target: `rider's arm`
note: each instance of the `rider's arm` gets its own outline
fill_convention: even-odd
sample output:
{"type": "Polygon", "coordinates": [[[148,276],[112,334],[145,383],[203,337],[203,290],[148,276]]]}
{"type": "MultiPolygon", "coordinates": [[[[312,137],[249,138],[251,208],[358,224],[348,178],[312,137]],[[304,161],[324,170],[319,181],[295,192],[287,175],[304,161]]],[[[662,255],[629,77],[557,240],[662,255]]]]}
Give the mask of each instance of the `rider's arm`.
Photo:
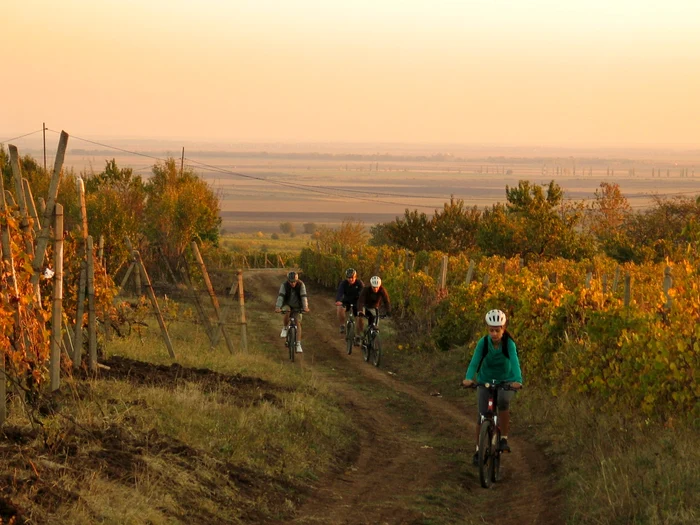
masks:
{"type": "Polygon", "coordinates": [[[484,338],[481,338],[477,344],[465,375],[465,379],[474,380],[477,373],[477,369],[483,355],[488,352],[488,348],[484,349],[482,344],[486,343],[488,346],[488,342],[484,341],[484,338]]]}
{"type": "Polygon", "coordinates": [[[382,292],[382,298],[386,312],[387,315],[391,315],[391,305],[389,295],[387,291],[383,286],[381,290],[382,292]]]}
{"type": "Polygon", "coordinates": [[[285,295],[286,290],[285,289],[285,285],[283,282],[280,288],[279,293],[277,299],[275,307],[276,309],[280,309],[283,305],[283,303],[285,295]]]}
{"type": "Polygon", "coordinates": [[[302,308],[304,311],[308,311],[309,307],[308,306],[308,300],[306,288],[304,283],[300,281],[299,283],[300,289],[301,304],[302,308]]]}
{"type": "Polygon", "coordinates": [[[335,302],[342,302],[343,298],[345,294],[346,284],[344,283],[348,282],[345,279],[340,282],[337,290],[335,302]]]}
{"type": "Polygon", "coordinates": [[[511,377],[508,382],[516,382],[522,384],[522,376],[517,350],[515,343],[512,339],[508,339],[508,352],[509,358],[511,365],[511,377]]]}
{"type": "Polygon", "coordinates": [[[370,288],[363,288],[360,293],[358,298],[357,307],[358,313],[362,313],[364,308],[365,303],[367,294],[367,290],[370,288]]]}

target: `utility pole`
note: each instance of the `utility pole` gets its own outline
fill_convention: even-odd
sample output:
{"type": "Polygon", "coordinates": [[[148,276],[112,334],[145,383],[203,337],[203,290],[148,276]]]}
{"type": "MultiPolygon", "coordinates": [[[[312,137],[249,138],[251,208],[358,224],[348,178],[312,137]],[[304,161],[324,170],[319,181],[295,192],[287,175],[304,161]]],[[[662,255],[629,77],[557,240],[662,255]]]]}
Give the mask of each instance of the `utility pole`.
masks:
{"type": "Polygon", "coordinates": [[[180,176],[182,177],[184,169],[184,146],[182,149],[181,165],[180,176]]]}
{"type": "Polygon", "coordinates": [[[46,128],[45,123],[46,122],[42,123],[43,141],[43,146],[44,166],[44,170],[46,173],[47,169],[46,150],[46,143],[45,134],[46,128]]]}

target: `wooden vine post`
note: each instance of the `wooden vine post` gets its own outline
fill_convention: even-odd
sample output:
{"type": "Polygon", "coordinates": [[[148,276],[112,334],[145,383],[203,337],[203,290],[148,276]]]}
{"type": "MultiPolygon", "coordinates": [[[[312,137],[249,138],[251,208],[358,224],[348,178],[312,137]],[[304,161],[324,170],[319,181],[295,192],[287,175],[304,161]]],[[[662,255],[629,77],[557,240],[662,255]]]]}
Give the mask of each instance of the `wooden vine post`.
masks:
{"type": "Polygon", "coordinates": [[[175,359],[176,357],[162,314],[158,305],[157,300],[148,275],[141,259],[140,253],[135,249],[133,252],[139,272],[137,274],[141,274],[146,285],[147,290],[163,336],[168,351],[171,358],[175,359]]]}
{"type": "Polygon", "coordinates": [[[55,272],[53,277],[54,281],[53,296],[51,340],[50,351],[50,389],[52,392],[58,389],[60,385],[60,356],[61,334],[62,305],[63,291],[63,208],[61,204],[55,204],[54,241],[54,264],[55,272]]]}
{"type": "MultiPolygon", "coordinates": [[[[2,251],[2,261],[3,271],[7,270],[7,282],[9,290],[6,294],[3,294],[3,299],[8,305],[12,299],[16,306],[13,311],[14,323],[14,339],[20,346],[23,342],[18,306],[19,293],[18,291],[15,271],[11,248],[11,237],[9,227],[10,222],[5,199],[5,191],[2,177],[0,177],[0,214],[4,220],[4,224],[0,225],[0,239],[2,251]]],[[[2,377],[0,391],[0,425],[6,420],[6,366],[5,362],[6,358],[4,351],[1,358],[0,370],[2,377]]]]}
{"type": "Polygon", "coordinates": [[[76,319],[74,339],[74,347],[73,364],[74,368],[79,368],[81,364],[83,344],[83,323],[87,282],[87,264],[86,257],[88,230],[84,185],[82,179],[78,176],[77,183],[82,220],[81,225],[81,242],[80,246],[76,251],[76,255],[81,258],[78,294],[76,313],[76,319]]]}
{"type": "Polygon", "coordinates": [[[189,290],[192,295],[195,306],[204,327],[206,333],[210,341],[211,346],[215,347],[215,341],[212,326],[205,312],[197,290],[192,283],[189,274],[189,267],[185,259],[185,265],[179,268],[183,279],[189,290]]]}
{"type": "Polygon", "coordinates": [[[213,306],[217,317],[219,329],[220,329],[225,340],[229,351],[233,354],[234,350],[231,340],[225,329],[219,306],[219,303],[215,293],[204,262],[196,242],[192,240],[191,247],[194,255],[199,265],[213,306]]]}
{"type": "Polygon", "coordinates": [[[247,323],[245,309],[244,293],[243,284],[243,274],[242,270],[238,270],[238,286],[239,300],[241,321],[241,342],[242,348],[245,352],[247,349],[247,323]]]}
{"type": "Polygon", "coordinates": [[[69,135],[63,130],[60,136],[54,167],[53,174],[50,183],[48,195],[48,200],[45,204],[43,211],[41,223],[41,231],[37,239],[37,244],[32,265],[33,271],[31,278],[31,283],[35,291],[35,296],[39,305],[40,303],[40,294],[39,281],[50,234],[50,225],[54,215],[55,200],[57,196],[61,172],[66,152],[69,135]]]}
{"type": "Polygon", "coordinates": [[[21,168],[19,162],[19,156],[17,147],[13,145],[8,146],[10,155],[11,167],[15,184],[15,188],[17,196],[17,200],[20,211],[20,228],[24,237],[26,253],[33,257],[34,250],[31,227],[29,222],[27,205],[23,188],[21,168]]]}
{"type": "Polygon", "coordinates": [[[88,307],[88,320],[89,350],[88,357],[89,369],[94,373],[97,369],[96,319],[95,298],[94,273],[94,249],[92,236],[87,236],[87,285],[88,307]]]}

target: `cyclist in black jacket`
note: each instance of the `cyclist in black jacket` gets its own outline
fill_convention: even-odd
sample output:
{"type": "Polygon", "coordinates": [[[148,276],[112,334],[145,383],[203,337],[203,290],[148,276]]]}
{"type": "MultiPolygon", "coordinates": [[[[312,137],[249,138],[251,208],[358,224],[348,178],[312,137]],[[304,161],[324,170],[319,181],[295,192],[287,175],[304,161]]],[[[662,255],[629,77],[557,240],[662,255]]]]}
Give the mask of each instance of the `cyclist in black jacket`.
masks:
{"type": "Polygon", "coordinates": [[[370,286],[362,288],[358,301],[358,333],[363,333],[363,318],[366,316],[368,320],[368,326],[372,324],[374,315],[373,310],[378,310],[382,305],[385,309],[387,315],[391,315],[391,307],[389,295],[387,291],[382,285],[382,279],[378,276],[373,276],[370,280],[370,286]]]}
{"type": "Polygon", "coordinates": [[[340,334],[345,334],[345,313],[351,307],[356,318],[358,314],[357,305],[359,295],[364,285],[362,281],[358,279],[356,270],[352,268],[348,268],[345,273],[345,279],[339,283],[336,295],[337,316],[340,324],[340,334]]]}

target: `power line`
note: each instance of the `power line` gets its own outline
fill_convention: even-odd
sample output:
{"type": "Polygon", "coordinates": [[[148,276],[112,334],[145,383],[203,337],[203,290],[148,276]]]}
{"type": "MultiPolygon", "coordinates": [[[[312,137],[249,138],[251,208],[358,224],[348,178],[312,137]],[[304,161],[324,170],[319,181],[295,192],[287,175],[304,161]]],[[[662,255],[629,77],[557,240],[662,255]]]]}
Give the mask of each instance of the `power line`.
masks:
{"type": "Polygon", "coordinates": [[[9,142],[12,141],[20,139],[43,131],[42,129],[39,129],[26,134],[11,138],[9,138],[4,140],[0,140],[0,143],[4,144],[9,142]]]}

